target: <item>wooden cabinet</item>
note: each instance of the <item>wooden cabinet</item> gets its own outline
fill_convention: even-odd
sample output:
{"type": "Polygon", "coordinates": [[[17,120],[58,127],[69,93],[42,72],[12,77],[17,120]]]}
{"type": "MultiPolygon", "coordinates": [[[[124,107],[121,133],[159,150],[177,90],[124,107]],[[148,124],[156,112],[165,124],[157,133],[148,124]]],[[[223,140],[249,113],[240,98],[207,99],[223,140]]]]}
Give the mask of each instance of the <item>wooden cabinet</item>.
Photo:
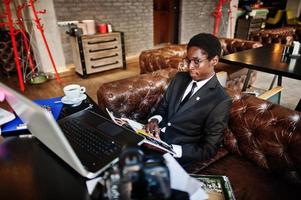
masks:
{"type": "Polygon", "coordinates": [[[248,40],[249,36],[250,33],[254,31],[259,31],[261,28],[263,20],[262,18],[251,18],[247,19],[243,18],[238,18],[236,25],[235,38],[243,39],[248,40]]]}
{"type": "Polygon", "coordinates": [[[114,32],[112,33],[103,34],[87,35],[83,35],[76,37],[72,37],[71,41],[76,72],[83,76],[88,76],[86,75],[91,74],[117,68],[121,68],[126,69],[126,64],[125,59],[123,34],[120,32],[114,32]]]}

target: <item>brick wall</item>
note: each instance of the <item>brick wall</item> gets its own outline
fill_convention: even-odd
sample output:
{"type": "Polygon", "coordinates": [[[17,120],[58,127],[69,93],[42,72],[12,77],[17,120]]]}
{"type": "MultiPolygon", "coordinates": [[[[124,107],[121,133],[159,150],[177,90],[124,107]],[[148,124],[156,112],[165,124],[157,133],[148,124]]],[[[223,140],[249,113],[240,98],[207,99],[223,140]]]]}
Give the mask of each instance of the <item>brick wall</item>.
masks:
{"type": "MultiPolygon", "coordinates": [[[[153,46],[153,0],[80,0],[54,0],[54,4],[58,21],[64,21],[90,19],[94,19],[98,21],[112,24],[114,30],[125,32],[125,47],[126,55],[129,56],[139,54],[142,50],[152,48],[153,46]]],[[[180,43],[187,43],[190,38],[197,33],[204,32],[213,33],[214,19],[212,16],[216,3],[220,0],[181,0],[180,5],[180,28],[179,39],[180,43]]],[[[64,52],[67,64],[73,63],[72,56],[72,52],[69,40],[69,36],[65,34],[67,28],[60,28],[64,52]]],[[[223,13],[220,27],[219,36],[225,36],[228,18],[228,12],[229,4],[223,7],[223,13]]]]}
{"type": "MultiPolygon", "coordinates": [[[[135,55],[145,49],[153,47],[153,0],[76,0],[54,0],[54,4],[58,21],[65,21],[76,20],[93,19],[97,21],[112,24],[114,30],[120,31],[124,32],[125,40],[125,51],[127,56],[135,55]]],[[[68,36],[65,34],[66,28],[60,28],[64,52],[67,64],[73,63],[72,56],[71,47],[68,36]]]]}
{"type": "MultiPolygon", "coordinates": [[[[181,15],[180,20],[180,40],[179,38],[180,43],[187,43],[192,36],[201,32],[213,33],[214,25],[214,19],[211,13],[214,11],[216,4],[219,0],[182,0],[180,8],[181,15]]],[[[218,36],[226,36],[226,30],[228,19],[228,14],[229,4],[226,4],[222,10],[222,16],[218,36]]]]}

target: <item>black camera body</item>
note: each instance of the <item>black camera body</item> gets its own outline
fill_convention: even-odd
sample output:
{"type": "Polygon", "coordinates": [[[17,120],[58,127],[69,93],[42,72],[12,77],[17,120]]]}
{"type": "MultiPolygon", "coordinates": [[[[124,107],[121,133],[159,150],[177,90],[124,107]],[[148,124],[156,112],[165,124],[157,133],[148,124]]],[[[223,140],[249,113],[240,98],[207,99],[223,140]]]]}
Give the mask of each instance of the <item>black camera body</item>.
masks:
{"type": "Polygon", "coordinates": [[[115,200],[119,199],[126,200],[159,200],[168,199],[171,195],[169,168],[166,166],[164,158],[160,155],[145,155],[137,146],[124,149],[119,158],[119,164],[113,167],[103,175],[102,183],[99,183],[93,192],[92,199],[115,200]]]}
{"type": "Polygon", "coordinates": [[[126,148],[120,157],[119,164],[120,171],[121,183],[130,183],[132,187],[130,194],[130,199],[140,199],[155,200],[165,199],[169,198],[171,194],[170,183],[170,176],[168,168],[165,163],[164,158],[160,155],[144,155],[142,151],[136,148],[126,148]]]}
{"type": "Polygon", "coordinates": [[[74,37],[78,37],[82,35],[83,34],[83,30],[82,29],[77,27],[77,25],[72,23],[73,24],[68,24],[68,31],[66,31],[67,34],[74,37]]]}

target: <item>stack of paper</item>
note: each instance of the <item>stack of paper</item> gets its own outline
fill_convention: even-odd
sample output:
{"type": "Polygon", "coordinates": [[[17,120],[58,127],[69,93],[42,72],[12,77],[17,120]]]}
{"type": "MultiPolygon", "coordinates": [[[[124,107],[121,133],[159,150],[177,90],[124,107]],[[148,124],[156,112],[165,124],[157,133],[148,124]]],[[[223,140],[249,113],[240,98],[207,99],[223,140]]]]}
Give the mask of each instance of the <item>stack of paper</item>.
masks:
{"type": "Polygon", "coordinates": [[[169,169],[170,174],[170,178],[171,188],[177,190],[181,191],[186,192],[189,194],[190,200],[201,200],[208,199],[208,195],[203,189],[200,182],[194,178],[189,175],[180,165],[170,154],[164,154],[163,156],[166,161],[166,164],[169,169]]]}

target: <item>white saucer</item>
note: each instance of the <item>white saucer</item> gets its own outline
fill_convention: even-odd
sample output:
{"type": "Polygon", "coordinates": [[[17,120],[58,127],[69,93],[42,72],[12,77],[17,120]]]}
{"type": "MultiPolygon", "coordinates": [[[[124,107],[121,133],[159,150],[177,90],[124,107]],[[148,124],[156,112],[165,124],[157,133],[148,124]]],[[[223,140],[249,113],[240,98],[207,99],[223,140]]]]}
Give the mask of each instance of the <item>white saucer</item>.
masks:
{"type": "Polygon", "coordinates": [[[70,99],[66,96],[62,97],[61,102],[65,104],[79,104],[79,103],[87,98],[87,95],[85,94],[81,94],[80,97],[79,97],[75,99],[70,99]]]}

